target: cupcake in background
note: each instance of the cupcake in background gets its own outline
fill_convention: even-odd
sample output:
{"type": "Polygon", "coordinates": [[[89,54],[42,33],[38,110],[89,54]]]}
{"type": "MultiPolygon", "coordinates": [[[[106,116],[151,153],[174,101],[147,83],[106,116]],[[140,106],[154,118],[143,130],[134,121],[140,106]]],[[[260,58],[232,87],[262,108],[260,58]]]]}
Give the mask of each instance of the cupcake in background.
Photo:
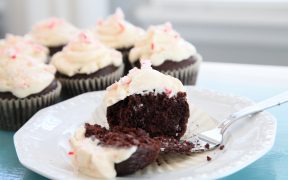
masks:
{"type": "Polygon", "coordinates": [[[197,53],[196,49],[193,45],[181,38],[177,32],[173,30],[171,23],[167,23],[163,25],[153,26],[149,27],[146,35],[136,42],[135,46],[131,50],[129,56],[129,60],[133,67],[134,66],[140,67],[140,59],[150,59],[152,64],[153,69],[155,69],[163,73],[168,74],[177,78],[181,80],[183,84],[188,85],[194,85],[196,82],[199,66],[202,60],[201,56],[197,53]]]}
{"type": "Polygon", "coordinates": [[[124,67],[121,53],[111,48],[107,47],[95,39],[92,33],[86,32],[80,32],[73,40],[68,43],[61,52],[56,53],[52,58],[51,62],[56,68],[58,72],[57,77],[61,82],[63,86],[64,90],[64,94],[68,94],[70,96],[74,96],[83,93],[91,91],[102,90],[110,85],[120,78],[123,74],[124,67]]]}
{"type": "Polygon", "coordinates": [[[5,51],[13,50],[17,52],[19,54],[21,54],[29,56],[38,60],[41,62],[45,63],[48,61],[48,57],[49,49],[44,46],[37,43],[31,39],[28,35],[24,36],[18,36],[10,34],[5,35],[5,39],[0,40],[0,54],[4,55],[7,54],[5,51]]]}
{"type": "Polygon", "coordinates": [[[57,52],[62,50],[63,47],[79,32],[77,28],[63,19],[55,18],[49,18],[51,19],[44,20],[40,22],[33,26],[31,31],[30,34],[33,39],[38,43],[49,48],[50,53],[50,57],[51,56],[57,52]]]}
{"type": "Polygon", "coordinates": [[[15,50],[11,49],[1,54],[0,59],[0,129],[5,130],[17,130],[35,113],[39,110],[55,103],[60,99],[61,84],[55,80],[55,75],[56,69],[51,65],[49,65],[39,62],[39,60],[29,56],[18,54],[15,50]]]}
{"type": "Polygon", "coordinates": [[[145,31],[142,29],[133,25],[125,20],[124,14],[120,8],[117,8],[116,12],[115,13],[104,20],[98,20],[97,25],[95,29],[95,34],[98,39],[107,46],[108,46],[117,50],[121,52],[122,53],[125,66],[125,75],[131,67],[129,62],[128,59],[128,55],[131,48],[134,47],[135,42],[143,35],[145,34],[145,31]]]}

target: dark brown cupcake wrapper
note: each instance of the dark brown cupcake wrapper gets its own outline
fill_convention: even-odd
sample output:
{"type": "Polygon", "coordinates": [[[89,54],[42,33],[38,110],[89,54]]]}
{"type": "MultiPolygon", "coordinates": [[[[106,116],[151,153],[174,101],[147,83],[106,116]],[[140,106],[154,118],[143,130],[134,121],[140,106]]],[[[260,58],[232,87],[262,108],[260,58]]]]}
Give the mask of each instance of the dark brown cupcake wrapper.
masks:
{"type": "Polygon", "coordinates": [[[57,88],[50,92],[46,94],[39,96],[20,99],[0,99],[0,129],[3,130],[8,130],[13,131],[17,130],[23,125],[39,110],[46,107],[56,103],[60,98],[61,88],[62,88],[60,82],[57,82],[57,88]]]}
{"type": "Polygon", "coordinates": [[[110,74],[104,76],[98,77],[90,77],[86,79],[76,79],[59,77],[58,79],[60,80],[62,84],[64,89],[64,93],[62,93],[66,96],[62,98],[67,98],[67,94],[69,97],[92,91],[104,90],[105,89],[116,81],[120,79],[123,74],[124,69],[124,65],[122,64],[118,69],[110,74]]]}
{"type": "Polygon", "coordinates": [[[167,74],[174,77],[179,79],[184,85],[195,85],[197,80],[198,73],[200,66],[200,65],[202,61],[202,57],[199,55],[197,55],[196,62],[184,68],[179,69],[171,71],[159,71],[165,74],[167,74]]]}

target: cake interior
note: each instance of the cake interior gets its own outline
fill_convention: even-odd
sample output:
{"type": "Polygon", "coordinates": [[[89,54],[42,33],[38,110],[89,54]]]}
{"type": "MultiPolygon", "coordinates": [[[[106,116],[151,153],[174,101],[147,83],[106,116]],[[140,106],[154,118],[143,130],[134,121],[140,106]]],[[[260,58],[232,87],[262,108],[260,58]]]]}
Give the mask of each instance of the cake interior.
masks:
{"type": "Polygon", "coordinates": [[[163,136],[172,137],[179,140],[184,134],[186,130],[189,116],[189,106],[186,99],[186,92],[178,92],[174,97],[169,97],[164,93],[161,94],[153,92],[151,92],[143,95],[137,94],[131,95],[120,101],[112,105],[107,108],[107,118],[110,128],[113,128],[117,126],[135,128],[140,128],[144,130],[149,133],[150,137],[163,136]]]}

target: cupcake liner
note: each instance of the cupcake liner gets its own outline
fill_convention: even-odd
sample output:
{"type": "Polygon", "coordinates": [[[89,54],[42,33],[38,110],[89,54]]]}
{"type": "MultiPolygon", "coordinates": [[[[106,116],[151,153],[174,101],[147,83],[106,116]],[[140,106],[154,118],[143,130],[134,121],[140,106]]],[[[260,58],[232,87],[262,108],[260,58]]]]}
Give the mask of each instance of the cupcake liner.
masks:
{"type": "Polygon", "coordinates": [[[59,100],[61,91],[61,86],[60,82],[57,82],[57,88],[50,92],[46,94],[39,96],[20,99],[0,99],[0,129],[3,130],[8,130],[13,131],[17,130],[23,125],[39,110],[55,103],[59,100]]]}
{"type": "Polygon", "coordinates": [[[159,71],[161,72],[168,75],[172,76],[179,79],[184,85],[195,85],[197,80],[198,73],[202,59],[201,55],[197,54],[196,62],[195,63],[188,66],[184,68],[181,68],[176,70],[170,71],[172,70],[166,71],[159,71]]]}
{"type": "Polygon", "coordinates": [[[132,68],[131,64],[129,60],[129,53],[131,48],[127,49],[118,49],[118,52],[119,50],[122,54],[124,66],[124,75],[127,75],[130,69],[131,70],[132,68]]]}
{"type": "Polygon", "coordinates": [[[104,76],[96,77],[89,77],[86,79],[81,79],[65,78],[61,77],[57,78],[61,81],[64,89],[63,94],[67,97],[63,97],[63,98],[67,98],[69,96],[75,96],[83,93],[92,91],[103,90],[105,89],[116,81],[120,79],[123,74],[124,69],[124,65],[122,64],[118,69],[110,74],[104,76]]]}

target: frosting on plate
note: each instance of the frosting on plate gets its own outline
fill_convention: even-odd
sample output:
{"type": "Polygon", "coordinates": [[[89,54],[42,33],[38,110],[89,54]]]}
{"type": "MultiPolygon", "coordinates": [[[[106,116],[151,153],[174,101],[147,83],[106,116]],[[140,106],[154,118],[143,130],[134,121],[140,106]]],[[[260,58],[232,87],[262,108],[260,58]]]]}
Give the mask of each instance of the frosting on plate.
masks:
{"type": "Polygon", "coordinates": [[[121,53],[111,48],[107,47],[101,43],[97,41],[91,33],[87,32],[80,32],[73,40],[69,42],[67,46],[66,45],[62,51],[57,53],[52,57],[51,62],[57,69],[57,71],[61,73],[70,77],[79,74],[90,74],[95,72],[102,68],[110,65],[119,66],[122,64],[122,57],[121,53]]]}
{"type": "Polygon", "coordinates": [[[30,95],[35,94],[40,92],[50,85],[54,79],[56,70],[52,65],[48,65],[40,62],[36,59],[25,55],[17,54],[17,50],[11,48],[7,50],[5,55],[1,54],[0,59],[0,92],[11,92],[15,96],[19,98],[24,98],[30,95]]]}
{"type": "Polygon", "coordinates": [[[179,92],[186,92],[184,87],[180,80],[171,76],[162,73],[156,70],[152,69],[150,60],[141,60],[141,69],[136,68],[136,67],[129,71],[128,75],[123,77],[117,82],[113,84],[106,89],[106,93],[103,102],[104,108],[112,105],[124,99],[128,96],[135,94],[145,94],[150,92],[161,93],[166,93],[170,97],[174,96],[179,92]]]}
{"type": "Polygon", "coordinates": [[[121,9],[119,8],[118,7],[115,13],[104,20],[98,20],[97,25],[95,31],[95,33],[98,39],[106,45],[115,49],[128,48],[132,47],[136,41],[137,40],[138,40],[140,36],[144,34],[144,30],[140,29],[142,28],[137,27],[126,21],[123,13],[121,9]]]}
{"type": "Polygon", "coordinates": [[[45,46],[39,44],[34,41],[28,35],[21,37],[23,36],[18,36],[10,34],[7,34],[5,38],[5,39],[0,40],[0,54],[6,54],[5,51],[7,51],[12,48],[14,48],[19,54],[23,54],[37,59],[42,62],[46,62],[47,60],[48,55],[49,51],[45,46]]]}
{"type": "Polygon", "coordinates": [[[78,32],[78,29],[63,19],[55,18],[51,18],[42,21],[38,23],[32,27],[32,31],[30,33],[37,43],[39,43],[45,46],[51,47],[64,45],[68,43],[78,32]]]}
{"type": "Polygon", "coordinates": [[[196,49],[193,45],[186,41],[182,38],[180,36],[177,32],[173,30],[171,23],[167,23],[163,25],[154,26],[150,26],[145,36],[141,37],[135,44],[131,50],[129,55],[129,59],[131,63],[135,62],[142,59],[150,59],[153,66],[158,66],[162,64],[166,61],[164,60],[169,60],[179,62],[190,57],[191,56],[197,54],[196,49]]]}
{"type": "Polygon", "coordinates": [[[133,146],[129,148],[103,147],[99,144],[99,140],[92,138],[86,138],[84,134],[85,134],[85,129],[83,126],[78,129],[74,135],[70,140],[70,144],[72,148],[73,156],[72,155],[74,167],[79,171],[84,174],[95,177],[100,178],[110,179],[116,177],[116,171],[114,167],[114,163],[119,163],[126,160],[137,150],[137,146],[133,146]]]}

